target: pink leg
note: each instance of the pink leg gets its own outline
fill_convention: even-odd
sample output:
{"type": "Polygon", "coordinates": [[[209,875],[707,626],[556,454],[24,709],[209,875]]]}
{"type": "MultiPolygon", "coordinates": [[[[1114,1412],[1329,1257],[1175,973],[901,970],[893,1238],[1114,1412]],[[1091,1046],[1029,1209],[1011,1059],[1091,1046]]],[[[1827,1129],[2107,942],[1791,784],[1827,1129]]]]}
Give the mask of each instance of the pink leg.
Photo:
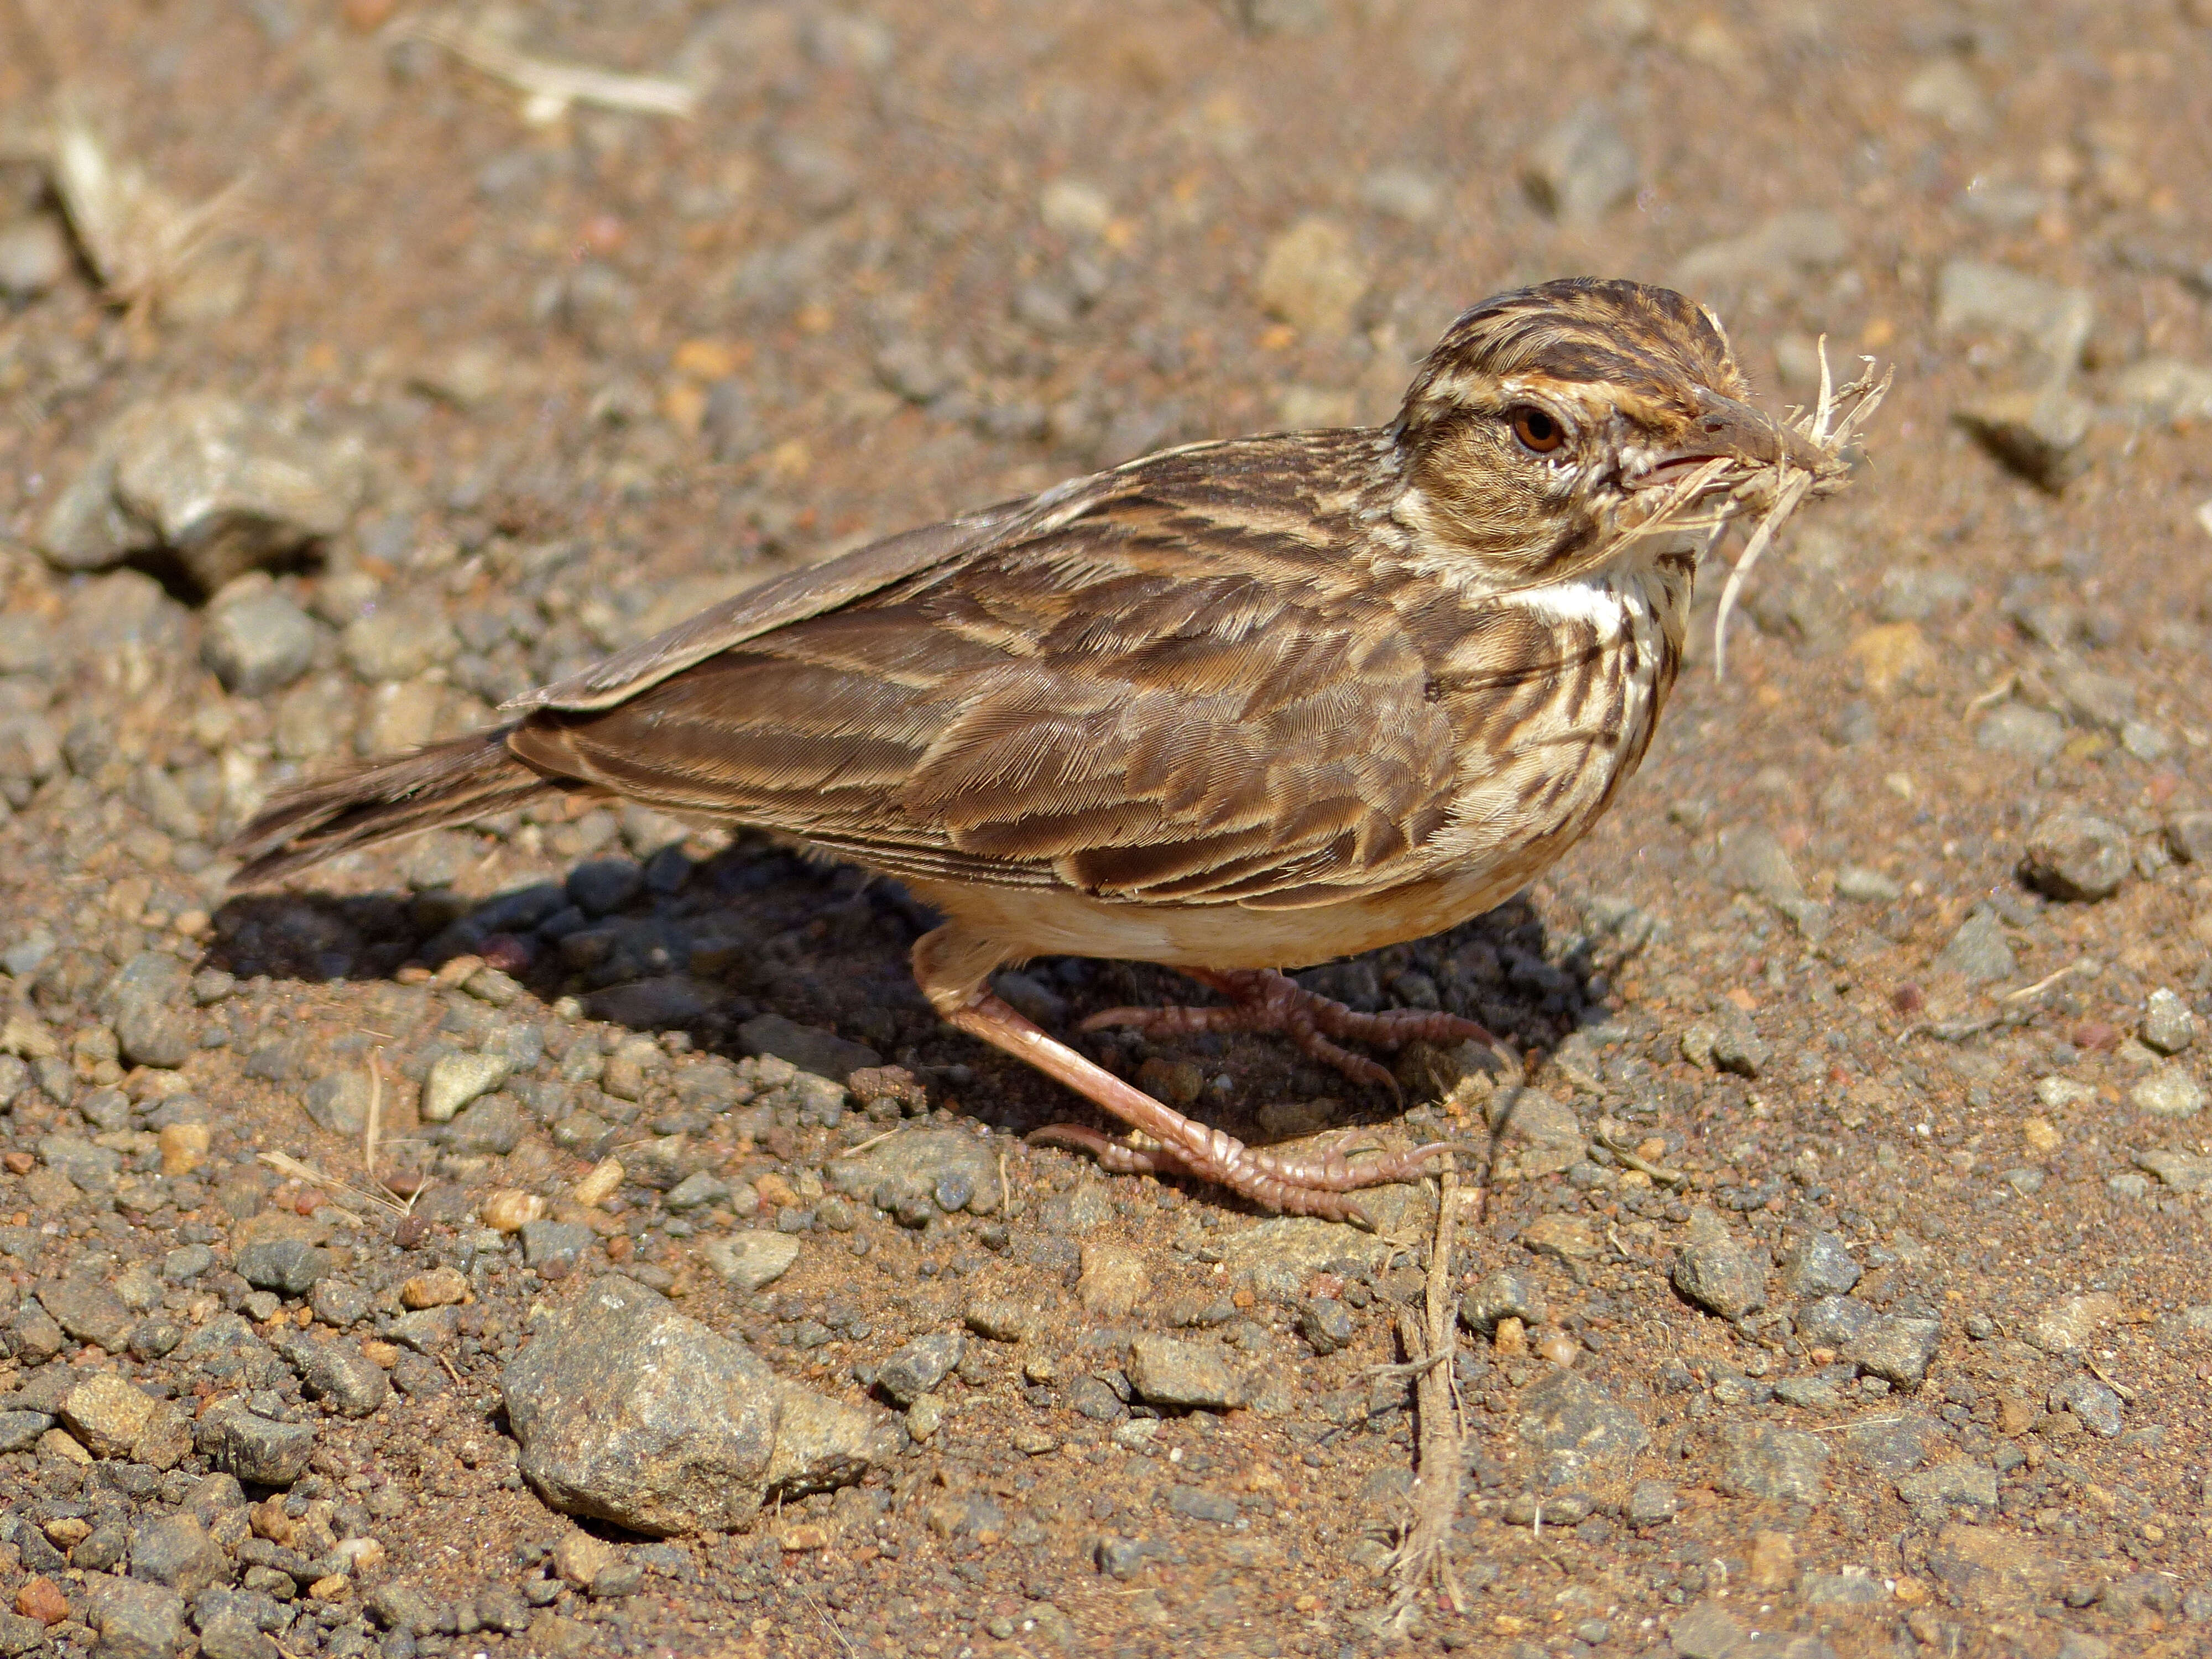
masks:
{"type": "Polygon", "coordinates": [[[1363,1187],[1415,1179],[1446,1143],[1352,1162],[1341,1152],[1342,1139],[1317,1158],[1298,1159],[1255,1150],[1222,1132],[1206,1127],[1132,1086],[1043,1031],[988,988],[985,976],[1008,955],[996,942],[953,924],[942,927],[917,941],[912,954],[915,977],[934,1008],[952,1025],[1035,1066],[1158,1144],[1139,1151],[1080,1126],[1056,1125],[1036,1132],[1032,1139],[1055,1142],[1091,1152],[1108,1168],[1121,1172],[1178,1172],[1218,1183],[1268,1209],[1367,1224],[1367,1218],[1346,1194],[1363,1187]]]}
{"type": "Polygon", "coordinates": [[[1185,974],[1232,1000],[1229,1007],[1168,1006],[1113,1008],[1091,1016],[1082,1024],[1085,1031],[1113,1027],[1133,1028],[1151,1036],[1212,1031],[1273,1032],[1286,1036],[1305,1054],[1355,1080],[1398,1091],[1395,1079],[1384,1066],[1342,1048],[1333,1038],[1363,1042],[1393,1050],[1413,1040],[1452,1044],[1473,1040],[1497,1048],[1498,1040],[1476,1023],[1449,1014],[1407,1009],[1368,1015],[1304,989],[1275,969],[1218,971],[1183,969],[1185,974]]]}

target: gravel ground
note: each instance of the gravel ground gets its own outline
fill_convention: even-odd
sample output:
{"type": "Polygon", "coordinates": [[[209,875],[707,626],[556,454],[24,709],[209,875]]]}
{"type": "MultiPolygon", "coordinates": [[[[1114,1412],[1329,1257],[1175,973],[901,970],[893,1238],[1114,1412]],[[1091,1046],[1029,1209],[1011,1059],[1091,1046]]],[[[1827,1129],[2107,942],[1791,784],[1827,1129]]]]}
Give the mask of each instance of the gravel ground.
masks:
{"type": "MultiPolygon", "coordinates": [[[[1618,0],[1528,13],[1410,0],[1225,0],[1219,5],[520,4],[437,20],[387,0],[98,0],[0,13],[0,1651],[145,1656],[1275,1654],[2179,1656],[2212,1649],[2203,1019],[2212,1013],[2211,544],[2212,12],[2203,0],[2081,7],[1618,0]],[[1899,365],[1861,489],[1802,523],[1757,575],[1717,683],[1708,625],[1641,779],[1551,879],[1456,933],[1306,975],[1352,1004],[1465,1012],[1529,1047],[1523,1080],[1410,1054],[1403,1115],[1261,1041],[1085,1039],[1100,1060],[1241,1135],[1464,1133],[1493,1153],[1451,1261],[1431,1261],[1436,1185],[1377,1194],[1378,1233],[1266,1218],[1021,1141],[1069,1103],[932,1018],[904,969],[926,916],[897,887],[630,811],[509,819],[333,864],[297,893],[228,897],[222,837],[289,777],[485,720],[495,704],[777,569],[1176,439],[1382,416],[1419,353],[1461,305],[1513,283],[1577,270],[1672,281],[1711,301],[1777,403],[1810,396],[1819,337],[1899,365]],[[1443,1590],[1393,1598],[1419,1428],[1396,1331],[1434,1270],[1450,1276],[1466,1475],[1443,1590]],[[515,51],[699,88],[691,118],[515,94],[515,51]]],[[[1176,990],[1153,969],[1049,960],[1001,982],[1047,1024],[1176,990]]]]}

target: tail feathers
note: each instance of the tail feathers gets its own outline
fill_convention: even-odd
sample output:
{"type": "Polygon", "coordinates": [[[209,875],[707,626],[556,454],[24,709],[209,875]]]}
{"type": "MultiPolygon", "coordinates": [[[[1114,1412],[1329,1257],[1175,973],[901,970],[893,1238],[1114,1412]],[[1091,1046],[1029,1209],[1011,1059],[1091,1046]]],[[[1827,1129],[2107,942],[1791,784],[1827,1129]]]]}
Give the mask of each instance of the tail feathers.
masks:
{"type": "Polygon", "coordinates": [[[517,760],[507,746],[508,726],[483,731],[399,755],[380,757],[288,789],[271,799],[224,850],[246,860],[233,881],[237,887],[273,882],[331,856],[392,839],[499,814],[546,795],[577,787],[573,781],[549,776],[517,760]]]}

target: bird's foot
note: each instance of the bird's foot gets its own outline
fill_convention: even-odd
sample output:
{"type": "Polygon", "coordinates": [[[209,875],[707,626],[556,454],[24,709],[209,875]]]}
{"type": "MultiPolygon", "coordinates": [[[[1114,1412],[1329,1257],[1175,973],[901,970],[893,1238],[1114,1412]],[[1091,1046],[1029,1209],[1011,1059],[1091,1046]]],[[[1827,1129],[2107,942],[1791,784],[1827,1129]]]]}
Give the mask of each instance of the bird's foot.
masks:
{"type": "Polygon", "coordinates": [[[1227,1006],[1116,1007],[1086,1018],[1080,1028],[1088,1032],[1110,1027],[1137,1030],[1152,1037],[1206,1032],[1271,1032],[1286,1036],[1303,1053],[1355,1081],[1398,1092],[1397,1083],[1387,1067],[1342,1048],[1339,1040],[1355,1041],[1392,1050],[1415,1040],[1449,1045],[1474,1040],[1500,1050],[1498,1040],[1478,1023],[1447,1013],[1404,1009],[1367,1014],[1305,989],[1274,969],[1212,970],[1186,969],[1187,975],[1231,1000],[1227,1006]]]}
{"type": "Polygon", "coordinates": [[[1031,1133],[1030,1143],[1057,1145],[1089,1153],[1111,1173],[1180,1175],[1213,1182],[1266,1208],[1286,1214],[1311,1216],[1371,1228],[1372,1224],[1349,1194],[1359,1188],[1417,1179],[1426,1171],[1429,1159],[1452,1148],[1448,1143],[1433,1143],[1395,1154],[1377,1154],[1354,1161],[1344,1148],[1358,1130],[1346,1131],[1316,1157],[1292,1158],[1250,1147],[1234,1138],[1184,1119],[1183,1122],[1205,1146],[1200,1151],[1182,1137],[1141,1148],[1084,1126],[1056,1123],[1031,1133]]]}

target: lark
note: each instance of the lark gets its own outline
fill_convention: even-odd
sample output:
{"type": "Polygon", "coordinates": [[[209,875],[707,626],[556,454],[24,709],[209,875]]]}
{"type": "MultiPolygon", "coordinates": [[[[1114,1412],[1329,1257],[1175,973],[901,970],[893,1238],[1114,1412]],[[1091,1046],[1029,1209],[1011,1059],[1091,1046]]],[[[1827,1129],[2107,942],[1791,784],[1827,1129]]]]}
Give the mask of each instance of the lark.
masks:
{"type": "Polygon", "coordinates": [[[1024,1018],[990,988],[995,969],[1040,955],[1136,959],[1172,966],[1224,999],[1207,1007],[1108,1010],[1088,1026],[1278,1031],[1356,1079],[1388,1083],[1380,1065],[1344,1046],[1487,1039],[1475,1023],[1437,1012],[1359,1013],[1304,991],[1282,972],[1432,934],[1494,907],[1554,863],[1598,821],[1643,758],[1680,666],[1699,558],[1729,520],[1760,516],[1741,572],[1798,502],[1845,482],[1844,441],[1881,396],[1864,379],[1787,422],[1755,409],[1718,320],[1677,293],[1624,281],[1571,278],[1501,295],[1464,312],[1424,361],[1388,425],[1248,437],[1179,447],[884,541],[765,584],[508,707],[506,724],[311,781],[276,796],[237,838],[240,883],[267,883],[369,843],[579,795],[632,800],[684,818],[755,827],[901,880],[945,919],[912,950],[920,988],[950,1024],[1033,1065],[1137,1132],[1134,1144],[1072,1123],[1038,1132],[1121,1170],[1185,1174],[1279,1211],[1358,1219],[1358,1189],[1416,1175],[1439,1150],[1297,1155],[1251,1147],[1149,1097],[1024,1018]]]}

